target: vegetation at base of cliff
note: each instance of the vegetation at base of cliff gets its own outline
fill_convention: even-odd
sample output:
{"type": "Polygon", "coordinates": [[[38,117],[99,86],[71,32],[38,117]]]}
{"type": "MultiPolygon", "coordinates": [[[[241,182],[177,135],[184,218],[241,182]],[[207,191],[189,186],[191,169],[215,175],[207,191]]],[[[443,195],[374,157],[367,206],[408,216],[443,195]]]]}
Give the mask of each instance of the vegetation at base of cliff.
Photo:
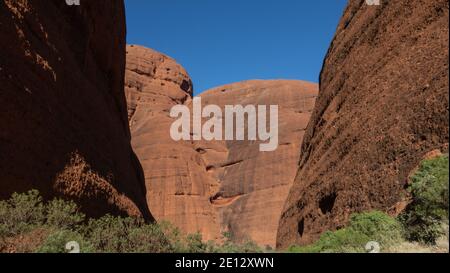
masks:
{"type": "Polygon", "coordinates": [[[382,212],[376,211],[354,214],[353,213],[348,227],[333,232],[329,231],[324,233],[316,243],[306,246],[291,246],[288,252],[303,253],[357,253],[368,252],[365,248],[368,242],[374,241],[383,246],[390,246],[398,243],[402,241],[402,226],[396,219],[389,216],[382,212]]]}
{"type": "Polygon", "coordinates": [[[223,253],[246,252],[260,252],[261,250],[256,244],[249,240],[240,244],[233,243],[230,237],[226,237],[222,244],[211,242],[204,242],[200,234],[183,235],[180,231],[169,223],[149,224],[138,218],[124,218],[107,215],[99,219],[87,219],[84,214],[80,213],[76,204],[70,201],[55,199],[45,203],[37,191],[33,190],[23,194],[13,194],[9,200],[0,201],[0,252],[15,252],[64,253],[74,250],[69,243],[76,242],[80,252],[86,253],[202,253],[219,252],[223,253]]]}
{"type": "Polygon", "coordinates": [[[408,189],[412,197],[412,201],[405,211],[399,217],[399,219],[405,227],[405,236],[407,240],[430,244],[435,244],[437,239],[444,234],[443,223],[448,225],[449,203],[449,159],[448,155],[438,157],[422,161],[418,169],[411,178],[411,183],[408,189]]]}
{"type": "Polygon", "coordinates": [[[412,201],[405,211],[396,218],[390,216],[382,212],[376,211],[353,214],[348,227],[333,232],[328,231],[321,235],[320,239],[313,244],[305,246],[291,246],[287,251],[297,253],[327,253],[356,252],[367,252],[366,243],[373,241],[379,243],[380,251],[403,251],[402,245],[412,245],[412,243],[420,243],[430,245],[435,245],[437,240],[446,236],[445,240],[448,244],[449,182],[449,166],[448,155],[422,161],[418,169],[411,178],[411,182],[408,189],[411,194],[412,201]]]}
{"type": "MultiPolygon", "coordinates": [[[[168,222],[149,224],[138,218],[124,218],[107,215],[99,219],[87,219],[74,202],[57,199],[44,202],[38,191],[33,190],[23,194],[13,194],[9,200],[0,201],[0,252],[22,252],[63,253],[68,252],[69,242],[77,242],[80,252],[93,253],[97,252],[106,253],[248,253],[263,252],[251,239],[238,244],[233,242],[231,233],[224,233],[224,243],[204,242],[200,233],[185,235],[168,222]]],[[[423,161],[412,177],[409,189],[412,201],[405,211],[396,219],[382,212],[376,211],[353,214],[347,227],[333,232],[325,232],[314,244],[306,246],[291,246],[288,251],[297,253],[350,252],[367,252],[366,243],[373,241],[379,243],[381,251],[402,250],[412,241],[433,245],[439,237],[448,232],[448,202],[449,168],[448,155],[423,161]]]]}

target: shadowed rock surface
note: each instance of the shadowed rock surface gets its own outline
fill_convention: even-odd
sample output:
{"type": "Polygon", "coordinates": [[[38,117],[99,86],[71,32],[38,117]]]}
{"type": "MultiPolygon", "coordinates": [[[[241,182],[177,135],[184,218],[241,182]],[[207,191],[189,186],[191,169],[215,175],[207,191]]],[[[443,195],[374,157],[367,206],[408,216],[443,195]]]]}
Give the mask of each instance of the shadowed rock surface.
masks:
{"type": "Polygon", "coordinates": [[[223,109],[225,105],[279,105],[279,148],[273,152],[259,152],[259,142],[245,141],[173,141],[170,136],[170,126],[175,120],[169,116],[170,109],[177,103],[192,107],[192,83],[186,71],[172,59],[158,52],[138,46],[127,46],[126,92],[129,109],[129,120],[131,129],[133,146],[142,164],[145,174],[147,189],[147,200],[150,210],[157,220],[169,220],[184,231],[190,233],[200,231],[205,239],[221,240],[223,232],[230,231],[237,242],[250,237],[261,245],[275,245],[277,226],[282,207],[296,172],[299,155],[300,144],[317,96],[317,85],[305,82],[281,80],[277,81],[249,81],[227,85],[207,91],[201,95],[202,105],[215,104],[223,109]]]}
{"type": "Polygon", "coordinates": [[[0,58],[0,103],[2,107],[0,118],[0,198],[7,198],[14,192],[22,192],[32,189],[38,189],[46,199],[57,196],[75,200],[89,216],[100,216],[106,213],[125,215],[141,215],[151,220],[145,198],[145,190],[142,169],[130,146],[130,134],[127,119],[127,108],[124,94],[125,40],[126,27],[123,1],[109,0],[83,1],[81,6],[68,6],[65,1],[53,0],[48,1],[32,0],[5,0],[0,2],[1,47],[0,58]]]}
{"type": "Polygon", "coordinates": [[[381,6],[367,6],[364,0],[349,2],[327,55],[321,75],[320,90],[315,109],[303,140],[299,171],[289,195],[279,225],[277,245],[283,248],[295,243],[302,244],[310,243],[326,230],[336,230],[345,225],[351,213],[376,209],[396,214],[401,206],[409,174],[427,152],[436,149],[447,149],[449,128],[448,92],[448,0],[391,1],[381,1],[381,6]]]}

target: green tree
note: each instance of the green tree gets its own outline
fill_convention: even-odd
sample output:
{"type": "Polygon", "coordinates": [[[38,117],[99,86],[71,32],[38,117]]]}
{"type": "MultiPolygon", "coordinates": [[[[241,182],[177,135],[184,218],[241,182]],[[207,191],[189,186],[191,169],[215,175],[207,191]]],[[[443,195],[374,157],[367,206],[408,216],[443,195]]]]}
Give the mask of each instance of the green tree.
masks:
{"type": "Polygon", "coordinates": [[[443,223],[448,223],[449,193],[449,166],[448,155],[422,161],[418,169],[411,179],[411,183],[408,189],[412,195],[413,201],[399,217],[405,228],[405,233],[408,240],[416,241],[430,244],[434,244],[439,236],[443,235],[443,223]]]}

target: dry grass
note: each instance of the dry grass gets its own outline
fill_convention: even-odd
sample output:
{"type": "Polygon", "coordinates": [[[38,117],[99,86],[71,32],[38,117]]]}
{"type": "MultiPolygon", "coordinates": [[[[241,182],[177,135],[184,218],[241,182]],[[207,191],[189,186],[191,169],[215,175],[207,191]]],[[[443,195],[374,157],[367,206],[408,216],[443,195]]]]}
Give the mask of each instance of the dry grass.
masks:
{"type": "Polygon", "coordinates": [[[446,235],[441,237],[437,240],[435,245],[426,245],[415,242],[403,242],[397,245],[392,246],[388,248],[382,252],[393,253],[449,253],[449,228],[447,224],[445,227],[446,231],[446,235]]]}

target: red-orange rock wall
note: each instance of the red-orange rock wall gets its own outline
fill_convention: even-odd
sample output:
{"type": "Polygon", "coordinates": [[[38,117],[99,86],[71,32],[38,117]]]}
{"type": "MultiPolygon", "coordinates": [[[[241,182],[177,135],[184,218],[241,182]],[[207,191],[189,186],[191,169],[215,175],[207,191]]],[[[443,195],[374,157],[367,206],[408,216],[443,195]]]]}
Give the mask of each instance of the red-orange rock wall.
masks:
{"type": "Polygon", "coordinates": [[[448,75],[448,28],[449,10],[448,1],[443,0],[393,1],[381,1],[381,6],[367,6],[363,0],[349,2],[328,52],[321,75],[319,97],[303,140],[299,170],[285,206],[278,232],[278,247],[287,247],[292,244],[305,244],[316,240],[324,231],[339,229],[346,224],[351,213],[376,209],[396,214],[393,210],[402,200],[410,171],[416,166],[426,153],[435,149],[444,149],[448,143],[449,124],[448,75]]]}
{"type": "Polygon", "coordinates": [[[76,200],[89,216],[99,216],[108,213],[127,215],[142,215],[151,218],[145,199],[145,186],[141,167],[130,146],[130,133],[127,120],[127,108],[124,92],[125,42],[126,27],[123,1],[111,0],[82,1],[81,6],[68,6],[65,1],[51,0],[5,0],[0,2],[1,47],[0,56],[0,103],[2,107],[0,118],[0,198],[7,198],[14,192],[22,192],[36,188],[47,198],[59,196],[76,200]]]}

